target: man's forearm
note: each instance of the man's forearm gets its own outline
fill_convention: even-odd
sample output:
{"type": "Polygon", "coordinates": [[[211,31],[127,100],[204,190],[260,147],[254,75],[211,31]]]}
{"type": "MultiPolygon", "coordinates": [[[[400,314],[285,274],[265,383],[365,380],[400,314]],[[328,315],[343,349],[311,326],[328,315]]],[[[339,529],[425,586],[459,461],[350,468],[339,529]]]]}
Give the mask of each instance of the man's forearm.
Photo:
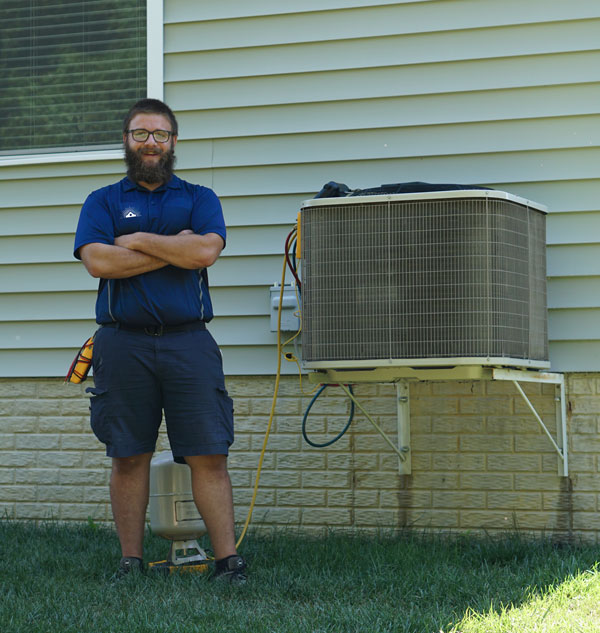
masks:
{"type": "Polygon", "coordinates": [[[81,246],[80,253],[82,260],[88,271],[93,277],[111,279],[127,278],[162,268],[168,265],[168,262],[144,253],[119,246],[96,243],[81,246]]]}
{"type": "Polygon", "coordinates": [[[115,244],[158,259],[178,267],[188,269],[198,269],[210,266],[216,261],[224,245],[223,240],[220,236],[214,233],[209,233],[205,235],[198,235],[187,229],[176,235],[169,236],[151,233],[139,232],[116,238],[115,244]]]}

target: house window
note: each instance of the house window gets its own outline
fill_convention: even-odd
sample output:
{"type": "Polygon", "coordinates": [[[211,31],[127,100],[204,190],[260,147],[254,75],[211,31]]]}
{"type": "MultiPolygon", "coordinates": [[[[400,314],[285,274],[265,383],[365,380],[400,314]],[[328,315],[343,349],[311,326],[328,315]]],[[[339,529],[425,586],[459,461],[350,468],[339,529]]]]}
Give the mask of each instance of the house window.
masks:
{"type": "Polygon", "coordinates": [[[0,156],[76,151],[114,147],[119,142],[124,114],[135,100],[146,96],[146,0],[2,0],[0,7],[0,156]]]}

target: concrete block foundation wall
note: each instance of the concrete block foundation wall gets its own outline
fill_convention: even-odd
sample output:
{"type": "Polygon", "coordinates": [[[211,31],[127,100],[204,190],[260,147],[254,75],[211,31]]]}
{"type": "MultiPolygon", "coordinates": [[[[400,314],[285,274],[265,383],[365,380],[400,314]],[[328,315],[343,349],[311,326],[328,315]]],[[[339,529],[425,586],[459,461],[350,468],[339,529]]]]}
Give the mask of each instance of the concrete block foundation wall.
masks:
{"type": "MultiPolygon", "coordinates": [[[[296,377],[283,377],[251,526],[289,526],[316,533],[324,528],[392,529],[406,527],[439,531],[519,530],[596,541],[599,535],[600,441],[598,437],[600,404],[600,374],[569,374],[567,382],[570,477],[558,477],[558,459],[549,441],[510,382],[426,382],[410,384],[412,475],[399,475],[398,458],[359,411],[347,433],[334,445],[319,450],[308,445],[301,436],[302,416],[312,396],[302,394],[296,377]]],[[[86,386],[64,385],[59,379],[1,379],[0,384],[0,515],[21,519],[76,521],[111,521],[108,488],[110,462],[89,428],[86,386]]],[[[228,377],[227,386],[236,406],[236,440],[229,459],[236,506],[236,521],[243,523],[251,500],[255,474],[270,412],[274,381],[273,377],[228,377]]],[[[328,388],[313,406],[308,421],[309,437],[323,443],[339,432],[348,418],[349,403],[340,389],[328,388]]],[[[354,388],[359,401],[394,440],[397,427],[395,389],[393,385],[359,385],[354,388]]],[[[555,428],[554,388],[549,385],[528,384],[523,387],[552,432],[555,428]]],[[[168,449],[165,435],[161,433],[159,451],[168,449]]]]}

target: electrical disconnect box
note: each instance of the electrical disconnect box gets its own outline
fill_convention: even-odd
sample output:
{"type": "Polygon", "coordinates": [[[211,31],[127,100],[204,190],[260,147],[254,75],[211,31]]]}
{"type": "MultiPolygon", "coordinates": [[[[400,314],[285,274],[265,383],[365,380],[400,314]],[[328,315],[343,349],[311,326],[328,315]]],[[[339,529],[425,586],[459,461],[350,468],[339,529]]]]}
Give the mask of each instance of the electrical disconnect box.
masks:
{"type": "MultiPolygon", "coordinates": [[[[298,296],[297,288],[294,283],[284,284],[281,308],[281,331],[296,332],[300,327],[298,296]]],[[[278,314],[281,290],[281,285],[276,283],[270,289],[270,330],[275,333],[278,329],[278,314]]]]}

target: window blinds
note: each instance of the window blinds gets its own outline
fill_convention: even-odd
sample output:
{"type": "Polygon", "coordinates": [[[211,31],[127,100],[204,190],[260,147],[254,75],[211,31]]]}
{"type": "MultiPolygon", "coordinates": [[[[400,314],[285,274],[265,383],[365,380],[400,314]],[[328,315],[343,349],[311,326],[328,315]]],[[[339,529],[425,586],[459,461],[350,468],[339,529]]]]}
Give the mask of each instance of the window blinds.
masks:
{"type": "Polygon", "coordinates": [[[0,154],[9,154],[73,150],[120,144],[122,121],[129,107],[138,99],[146,96],[146,0],[3,0],[0,4],[0,154]]]}

